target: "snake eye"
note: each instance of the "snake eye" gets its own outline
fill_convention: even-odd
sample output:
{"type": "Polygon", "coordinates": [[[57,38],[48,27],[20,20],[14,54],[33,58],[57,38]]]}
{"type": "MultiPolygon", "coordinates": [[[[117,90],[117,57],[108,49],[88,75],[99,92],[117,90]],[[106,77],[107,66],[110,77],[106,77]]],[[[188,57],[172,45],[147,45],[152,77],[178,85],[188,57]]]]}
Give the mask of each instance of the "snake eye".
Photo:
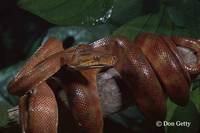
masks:
{"type": "Polygon", "coordinates": [[[94,60],[100,61],[98,60],[100,60],[100,56],[94,56],[94,60]]]}
{"type": "Polygon", "coordinates": [[[115,55],[114,57],[113,55],[111,64],[115,64],[117,61],[117,59],[115,55]]]}

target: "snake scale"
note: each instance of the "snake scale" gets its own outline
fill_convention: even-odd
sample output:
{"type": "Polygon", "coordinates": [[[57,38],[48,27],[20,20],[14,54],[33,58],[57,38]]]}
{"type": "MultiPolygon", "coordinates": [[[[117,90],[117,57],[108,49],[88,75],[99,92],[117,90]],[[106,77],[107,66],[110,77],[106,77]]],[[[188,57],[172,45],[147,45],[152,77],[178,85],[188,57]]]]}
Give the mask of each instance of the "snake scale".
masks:
{"type": "Polygon", "coordinates": [[[166,116],[166,98],[168,97],[177,104],[182,106],[186,105],[189,99],[189,90],[191,83],[191,79],[200,73],[200,62],[199,58],[200,52],[200,41],[190,38],[172,37],[157,35],[149,33],[143,33],[137,37],[133,42],[123,37],[109,37],[101,39],[88,45],[81,45],[64,50],[62,42],[54,38],[50,39],[36,51],[34,55],[30,58],[22,69],[9,84],[8,90],[12,94],[20,96],[20,119],[22,131],[24,133],[56,133],[58,124],[58,113],[56,100],[51,87],[47,84],[46,80],[57,72],[62,68],[70,68],[77,72],[64,76],[68,78],[61,78],[60,82],[68,98],[69,106],[70,111],[78,128],[78,132],[93,133],[103,133],[103,115],[99,99],[96,82],[97,80],[97,74],[106,68],[112,67],[118,71],[120,75],[120,80],[126,84],[131,93],[132,101],[136,104],[147,119],[153,122],[159,120],[164,120],[166,116]],[[194,52],[197,58],[195,63],[186,63],[181,53],[177,47],[184,47],[194,52]]]}

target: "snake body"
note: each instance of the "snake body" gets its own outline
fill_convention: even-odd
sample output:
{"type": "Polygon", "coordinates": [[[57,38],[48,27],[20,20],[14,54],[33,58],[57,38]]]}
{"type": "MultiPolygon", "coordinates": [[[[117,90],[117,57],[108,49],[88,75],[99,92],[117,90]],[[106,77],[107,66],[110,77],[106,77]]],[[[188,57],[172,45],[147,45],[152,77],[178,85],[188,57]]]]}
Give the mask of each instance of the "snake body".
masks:
{"type": "Polygon", "coordinates": [[[109,37],[101,39],[89,45],[85,50],[85,46],[64,50],[61,42],[56,42],[52,43],[51,40],[44,46],[38,50],[21,71],[10,84],[9,91],[14,94],[21,95],[30,90],[36,90],[21,97],[20,103],[22,128],[24,132],[39,133],[56,133],[57,126],[58,122],[57,117],[57,106],[55,98],[49,86],[45,81],[62,67],[72,67],[77,71],[64,69],[65,74],[58,76],[60,84],[68,96],[69,108],[80,132],[93,133],[103,133],[103,115],[99,99],[96,82],[97,74],[105,67],[111,66],[119,72],[120,76],[120,81],[125,83],[128,91],[131,93],[132,102],[137,104],[137,105],[147,119],[151,121],[164,120],[166,115],[166,98],[168,97],[178,105],[186,105],[189,99],[189,90],[192,78],[200,72],[199,58],[200,52],[200,48],[199,41],[186,38],[159,36],[150,33],[146,33],[137,37],[134,41],[130,41],[123,37],[109,37]],[[177,46],[188,48],[196,53],[197,53],[197,62],[194,64],[186,64],[177,48],[177,46]],[[49,125],[49,131],[44,130],[46,125],[49,125]],[[51,122],[45,125],[44,122],[51,122]],[[48,119],[43,119],[43,116],[48,119]],[[45,117],[50,115],[52,117],[45,117]]]}
{"type": "Polygon", "coordinates": [[[105,52],[94,50],[91,51],[90,46],[80,46],[70,49],[64,50],[61,42],[53,38],[47,41],[45,45],[40,47],[36,53],[32,56],[22,69],[10,83],[8,89],[10,93],[21,96],[20,101],[20,120],[22,132],[35,133],[56,133],[58,125],[58,116],[57,105],[55,97],[52,91],[46,82],[47,79],[58,71],[62,67],[68,67],[80,69],[82,74],[76,75],[78,77],[74,78],[70,77],[69,81],[67,85],[67,94],[73,94],[70,96],[74,96],[71,102],[72,114],[75,116],[79,116],[77,119],[79,125],[83,126],[85,131],[90,132],[102,131],[103,122],[95,121],[102,118],[102,113],[100,110],[99,100],[97,95],[96,84],[96,77],[90,75],[88,80],[93,80],[93,82],[88,82],[83,76],[89,66],[89,68],[93,69],[87,72],[91,73],[94,69],[96,73],[103,67],[115,64],[114,56],[111,56],[105,52]],[[87,118],[89,113],[91,113],[91,117],[87,118]],[[85,81],[87,82],[82,84],[81,81],[85,81]],[[92,103],[93,109],[90,108],[92,103]],[[95,100],[97,104],[93,104],[95,100]],[[98,59],[100,55],[101,59],[98,59]],[[96,110],[94,113],[94,109],[96,110]],[[92,88],[89,90],[87,89],[92,88]]]}
{"type": "Polygon", "coordinates": [[[122,59],[116,64],[115,69],[119,72],[122,77],[123,80],[129,85],[131,89],[130,91],[133,95],[134,99],[138,103],[140,108],[149,118],[159,120],[163,120],[165,116],[166,111],[165,98],[164,94],[158,80],[151,67],[147,60],[143,54],[139,47],[133,44],[129,41],[124,38],[119,38],[111,40],[109,39],[111,38],[105,38],[103,39],[98,41],[93,44],[94,48],[99,48],[110,51],[113,51],[113,53],[118,59],[122,59]],[[105,43],[106,41],[105,46],[101,45],[104,41],[105,43]],[[152,116],[152,114],[157,114],[157,116],[152,116]]]}

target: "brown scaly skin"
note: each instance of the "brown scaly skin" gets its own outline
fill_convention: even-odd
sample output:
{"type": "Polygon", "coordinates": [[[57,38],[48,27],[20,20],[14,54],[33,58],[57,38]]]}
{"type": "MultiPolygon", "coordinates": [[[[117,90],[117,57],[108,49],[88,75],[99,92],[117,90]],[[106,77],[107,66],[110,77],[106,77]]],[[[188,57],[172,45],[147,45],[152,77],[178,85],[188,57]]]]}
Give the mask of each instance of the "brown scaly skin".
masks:
{"type": "Polygon", "coordinates": [[[105,38],[95,42],[92,46],[96,49],[100,49],[103,51],[112,51],[112,54],[116,56],[119,62],[115,65],[115,69],[119,72],[122,77],[123,80],[125,80],[131,89],[134,99],[138,105],[140,109],[144,112],[147,117],[153,120],[164,120],[166,113],[165,97],[160,84],[157,78],[147,60],[143,54],[139,47],[136,46],[129,41],[124,38],[105,38]]]}
{"type": "Polygon", "coordinates": [[[177,60],[177,59],[174,55],[172,49],[171,51],[170,46],[174,43],[170,43],[169,45],[165,45],[165,40],[159,37],[149,34],[143,34],[142,36],[138,37],[137,42],[142,51],[147,58],[155,72],[158,76],[160,79],[160,81],[163,86],[163,88],[166,92],[169,97],[176,103],[180,105],[185,105],[188,101],[189,95],[188,97],[189,92],[190,82],[190,78],[188,74],[185,71],[183,67],[182,60],[177,60]],[[146,38],[145,40],[142,38],[146,38]]]}
{"type": "Polygon", "coordinates": [[[64,86],[62,87],[65,91],[67,95],[70,109],[75,120],[77,124],[78,122],[80,132],[89,133],[102,133],[103,131],[103,116],[100,105],[100,102],[97,90],[96,79],[96,75],[99,71],[101,69],[97,68],[93,68],[95,69],[91,69],[81,70],[80,73],[72,74],[75,76],[72,76],[67,82],[66,79],[61,80],[64,86]]]}
{"type": "Polygon", "coordinates": [[[103,67],[113,66],[121,75],[121,80],[125,81],[131,92],[132,92],[133,100],[149,121],[164,120],[166,115],[166,106],[165,99],[168,95],[171,100],[180,105],[186,105],[189,99],[189,89],[191,82],[190,76],[195,77],[200,71],[200,64],[199,60],[200,50],[200,41],[188,38],[157,36],[149,33],[145,33],[137,37],[135,41],[132,42],[123,37],[109,38],[104,38],[93,43],[89,46],[81,46],[64,50],[62,46],[62,43],[55,39],[51,39],[36,52],[31,58],[19,74],[12,80],[8,89],[12,94],[21,95],[26,94],[20,99],[21,119],[22,130],[29,133],[34,133],[38,132],[43,133],[56,133],[57,125],[57,105],[53,94],[45,81],[60,69],[60,68],[65,66],[74,68],[78,73],[61,80],[63,88],[68,96],[69,106],[75,121],[80,128],[80,132],[93,133],[103,133],[103,116],[100,106],[96,83],[96,76],[103,67]],[[176,47],[177,46],[185,47],[197,53],[197,64],[185,64],[176,47]],[[41,119],[42,112],[44,116],[52,115],[47,119],[41,119]],[[48,131],[42,130],[42,128],[48,128],[44,125],[51,125],[48,131]],[[52,120],[52,123],[46,124],[41,124],[52,120]],[[53,112],[51,115],[48,111],[53,112]]]}
{"type": "MultiPolygon", "coordinates": [[[[9,84],[8,91],[13,94],[21,96],[21,95],[26,94],[20,98],[20,120],[21,124],[22,132],[35,133],[57,133],[58,117],[57,106],[55,97],[51,90],[45,81],[47,79],[58,71],[62,67],[69,67],[78,69],[82,69],[83,73],[88,67],[91,69],[96,69],[100,70],[103,66],[104,67],[112,66],[116,61],[115,57],[108,54],[104,52],[95,50],[91,50],[91,46],[85,45],[81,45],[77,47],[64,50],[61,42],[57,40],[52,38],[42,46],[38,50],[28,61],[23,68],[9,84]],[[55,46],[58,45],[58,47],[55,46]]],[[[76,106],[71,109],[77,111],[78,114],[83,114],[88,115],[86,114],[91,113],[91,122],[89,123],[94,123],[94,125],[88,124],[85,127],[85,132],[101,132],[103,127],[98,125],[99,124],[103,125],[101,120],[101,123],[95,122],[98,117],[99,120],[102,119],[98,97],[93,95],[91,94],[90,103],[95,100],[97,104],[95,106],[96,112],[92,113],[93,110],[89,110],[89,112],[84,112],[81,109],[77,110],[76,106]],[[96,113],[100,113],[95,118],[96,113]],[[90,129],[90,127],[95,127],[97,128],[90,129]],[[99,126],[94,126],[96,124],[99,126]]],[[[82,88],[86,90],[91,88],[91,90],[96,88],[95,82],[90,82],[95,84],[87,85],[82,85],[82,88]]],[[[76,83],[74,87],[81,86],[81,84],[82,83],[76,83]]],[[[76,119],[84,119],[81,115],[76,119]]],[[[74,95],[78,95],[79,92],[74,92],[74,95]]],[[[78,103],[82,101],[74,101],[78,104],[78,103]]],[[[91,93],[95,95],[95,92],[91,93]]],[[[78,89],[77,87],[73,89],[78,89]]]]}

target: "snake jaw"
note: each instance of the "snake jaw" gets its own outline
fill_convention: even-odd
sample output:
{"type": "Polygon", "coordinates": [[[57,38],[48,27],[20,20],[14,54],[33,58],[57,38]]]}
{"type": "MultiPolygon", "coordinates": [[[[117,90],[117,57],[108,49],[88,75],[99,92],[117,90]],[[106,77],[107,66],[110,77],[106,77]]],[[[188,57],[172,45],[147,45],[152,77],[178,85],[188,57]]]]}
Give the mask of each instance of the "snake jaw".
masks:
{"type": "Polygon", "coordinates": [[[111,67],[115,65],[117,61],[116,57],[111,55],[103,55],[99,56],[98,54],[98,56],[94,55],[88,55],[84,58],[83,58],[82,54],[80,57],[76,57],[75,61],[74,59],[75,62],[70,65],[70,67],[78,69],[85,69],[92,68],[96,68],[111,67]]]}
{"type": "Polygon", "coordinates": [[[109,53],[104,52],[106,51],[94,50],[91,46],[87,45],[81,45],[77,47],[76,46],[73,50],[72,49],[73,53],[69,62],[71,62],[66,64],[70,64],[69,67],[78,69],[93,68],[97,68],[110,67],[114,66],[117,62],[117,57],[109,53]]]}

